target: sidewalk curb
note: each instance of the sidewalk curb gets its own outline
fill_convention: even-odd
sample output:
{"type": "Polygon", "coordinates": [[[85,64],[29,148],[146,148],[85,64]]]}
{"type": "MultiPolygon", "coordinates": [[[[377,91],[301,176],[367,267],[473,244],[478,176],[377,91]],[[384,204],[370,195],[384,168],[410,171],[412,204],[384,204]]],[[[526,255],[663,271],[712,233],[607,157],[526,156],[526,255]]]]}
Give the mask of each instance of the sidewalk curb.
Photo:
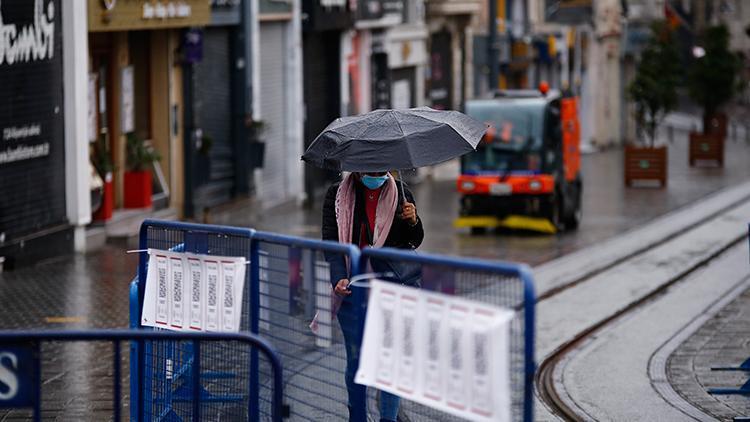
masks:
{"type": "Polygon", "coordinates": [[[701,224],[724,211],[750,199],[750,181],[735,187],[725,189],[650,221],[645,225],[631,230],[617,236],[533,268],[534,272],[538,297],[539,301],[570,285],[592,276],[613,265],[670,240],[688,228],[701,224]]]}
{"type": "Polygon", "coordinates": [[[694,334],[724,308],[750,287],[750,278],[746,278],[737,284],[677,332],[658,349],[654,353],[649,361],[648,374],[653,387],[663,399],[689,416],[701,421],[712,421],[716,419],[694,405],[677,392],[669,381],[667,371],[669,357],[678,349],[680,345],[694,334]]]}

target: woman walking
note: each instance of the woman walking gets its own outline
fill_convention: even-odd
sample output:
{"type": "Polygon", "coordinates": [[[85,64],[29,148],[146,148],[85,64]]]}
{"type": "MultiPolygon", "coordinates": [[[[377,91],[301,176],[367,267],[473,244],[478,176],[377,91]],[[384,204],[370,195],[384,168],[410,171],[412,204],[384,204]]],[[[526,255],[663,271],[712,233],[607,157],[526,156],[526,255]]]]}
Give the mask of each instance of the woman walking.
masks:
{"type": "MultiPolygon", "coordinates": [[[[331,186],[327,193],[323,208],[322,239],[354,244],[360,247],[389,247],[413,250],[421,245],[424,235],[422,223],[418,215],[412,193],[386,172],[348,173],[342,181],[331,186]]],[[[335,293],[343,299],[337,315],[344,337],[347,359],[345,378],[348,394],[349,422],[363,422],[367,421],[366,400],[366,387],[355,383],[354,378],[358,366],[359,354],[358,318],[349,297],[352,293],[349,287],[350,273],[343,256],[327,256],[330,267],[332,287],[335,293]]],[[[379,406],[381,421],[397,421],[400,397],[381,391],[379,406]]],[[[407,284],[412,282],[403,280],[407,284]]]]}

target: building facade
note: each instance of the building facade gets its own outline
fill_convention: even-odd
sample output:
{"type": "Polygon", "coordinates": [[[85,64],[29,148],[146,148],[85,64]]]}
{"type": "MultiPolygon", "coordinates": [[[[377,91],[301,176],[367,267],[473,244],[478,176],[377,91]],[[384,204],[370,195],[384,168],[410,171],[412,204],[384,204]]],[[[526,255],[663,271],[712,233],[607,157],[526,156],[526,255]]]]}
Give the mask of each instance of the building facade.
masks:
{"type": "MultiPolygon", "coordinates": [[[[350,37],[350,31],[353,25],[357,3],[349,0],[303,0],[302,50],[304,75],[303,85],[304,99],[304,125],[302,147],[307,148],[314,139],[331,121],[340,116],[354,113],[355,108],[349,100],[349,93],[360,97],[362,88],[358,79],[353,80],[347,75],[358,74],[359,61],[351,58],[351,51],[359,51],[359,40],[353,41],[350,37]]],[[[304,188],[307,206],[313,206],[316,201],[325,191],[330,181],[335,179],[337,175],[305,164],[304,169],[304,188]]]]}
{"type": "Polygon", "coordinates": [[[428,0],[427,5],[427,23],[429,32],[428,49],[430,59],[429,66],[429,76],[426,81],[427,105],[437,109],[447,109],[462,110],[465,100],[473,96],[473,20],[477,18],[482,9],[482,2],[478,0],[428,0]]]}
{"type": "Polygon", "coordinates": [[[77,193],[76,186],[68,186],[66,180],[75,178],[74,170],[66,167],[66,160],[71,152],[67,142],[75,141],[66,137],[65,126],[66,116],[75,112],[75,108],[69,109],[65,97],[74,95],[65,88],[65,59],[63,49],[63,17],[72,18],[70,9],[64,10],[61,0],[12,0],[3,2],[0,12],[0,24],[4,31],[15,33],[17,37],[0,37],[0,256],[6,268],[27,264],[49,256],[68,252],[74,248],[74,227],[87,222],[75,213],[69,214],[68,202],[77,199],[69,196],[77,193]]]}
{"type": "Polygon", "coordinates": [[[258,79],[255,118],[263,122],[263,131],[261,137],[265,146],[263,166],[256,171],[255,184],[255,192],[265,208],[287,202],[301,200],[304,194],[303,173],[300,158],[303,152],[302,131],[302,82],[301,25],[301,5],[300,1],[282,2],[263,0],[258,2],[259,8],[259,40],[255,72],[258,79]]]}
{"type": "Polygon", "coordinates": [[[248,193],[251,172],[248,158],[247,135],[244,123],[246,106],[244,94],[247,69],[244,45],[246,37],[241,0],[211,0],[211,20],[204,29],[190,29],[183,33],[184,56],[183,69],[185,108],[184,148],[185,152],[185,197],[184,216],[189,217],[199,217],[207,209],[226,202],[237,196],[248,193]]]}
{"type": "Polygon", "coordinates": [[[156,208],[169,207],[181,212],[185,204],[184,165],[185,108],[183,62],[189,57],[187,28],[207,26],[211,18],[210,2],[200,0],[156,2],[152,1],[110,1],[88,0],[89,57],[89,108],[90,140],[97,156],[109,156],[112,161],[114,206],[119,209],[125,205],[124,199],[129,193],[125,181],[128,164],[126,158],[128,141],[142,140],[162,158],[150,170],[153,175],[153,203],[156,208]]]}

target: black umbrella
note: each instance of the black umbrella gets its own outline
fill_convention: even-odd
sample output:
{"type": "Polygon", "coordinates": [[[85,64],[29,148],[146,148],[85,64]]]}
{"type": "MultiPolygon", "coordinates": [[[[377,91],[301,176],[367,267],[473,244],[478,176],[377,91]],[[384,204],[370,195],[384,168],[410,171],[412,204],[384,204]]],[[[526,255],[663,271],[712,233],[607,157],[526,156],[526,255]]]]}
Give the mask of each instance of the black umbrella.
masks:
{"type": "Polygon", "coordinates": [[[440,111],[425,107],[404,110],[376,110],[359,116],[338,118],[327,127],[312,143],[302,157],[303,160],[318,167],[336,171],[379,172],[394,170],[410,169],[438,164],[475,150],[487,128],[486,125],[462,113],[454,111],[440,111]]]}

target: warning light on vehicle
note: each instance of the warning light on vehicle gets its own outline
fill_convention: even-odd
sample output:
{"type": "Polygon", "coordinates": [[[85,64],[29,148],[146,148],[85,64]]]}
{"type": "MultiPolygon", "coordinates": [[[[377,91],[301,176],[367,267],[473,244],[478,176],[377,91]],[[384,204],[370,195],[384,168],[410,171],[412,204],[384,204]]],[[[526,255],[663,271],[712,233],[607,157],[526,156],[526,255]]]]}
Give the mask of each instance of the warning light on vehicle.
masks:
{"type": "Polygon", "coordinates": [[[541,189],[542,188],[542,184],[540,181],[536,180],[532,180],[529,184],[529,188],[533,191],[537,191],[541,189]]]}
{"type": "Polygon", "coordinates": [[[549,89],[549,84],[545,81],[541,81],[538,88],[542,95],[546,95],[548,93],[549,89]]]}

